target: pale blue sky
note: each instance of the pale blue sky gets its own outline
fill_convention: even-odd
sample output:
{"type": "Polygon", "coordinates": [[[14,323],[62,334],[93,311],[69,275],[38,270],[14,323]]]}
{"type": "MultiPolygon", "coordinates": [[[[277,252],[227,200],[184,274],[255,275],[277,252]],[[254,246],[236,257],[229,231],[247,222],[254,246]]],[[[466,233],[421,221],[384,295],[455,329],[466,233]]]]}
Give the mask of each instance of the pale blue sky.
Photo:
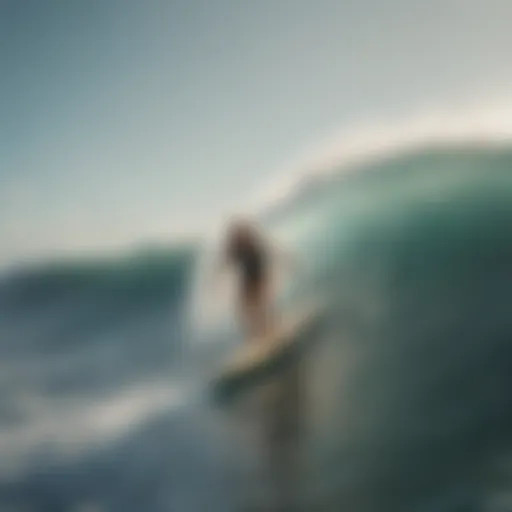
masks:
{"type": "Polygon", "coordinates": [[[512,4],[509,0],[388,0],[166,0],[4,0],[0,2],[0,216],[1,262],[68,248],[84,248],[120,244],[155,236],[175,236],[204,229],[214,218],[236,207],[283,164],[345,125],[409,112],[424,106],[443,104],[465,97],[478,103],[508,97],[512,82],[510,63],[512,4]]]}

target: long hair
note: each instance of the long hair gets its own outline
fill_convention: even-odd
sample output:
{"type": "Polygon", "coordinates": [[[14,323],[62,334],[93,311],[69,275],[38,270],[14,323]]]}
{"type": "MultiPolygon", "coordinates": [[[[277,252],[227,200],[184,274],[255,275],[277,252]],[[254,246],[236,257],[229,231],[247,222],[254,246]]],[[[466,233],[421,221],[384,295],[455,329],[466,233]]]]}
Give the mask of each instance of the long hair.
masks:
{"type": "Polygon", "coordinates": [[[261,241],[261,236],[255,224],[244,218],[236,218],[229,225],[227,233],[227,246],[231,248],[247,246],[259,246],[261,241]]]}

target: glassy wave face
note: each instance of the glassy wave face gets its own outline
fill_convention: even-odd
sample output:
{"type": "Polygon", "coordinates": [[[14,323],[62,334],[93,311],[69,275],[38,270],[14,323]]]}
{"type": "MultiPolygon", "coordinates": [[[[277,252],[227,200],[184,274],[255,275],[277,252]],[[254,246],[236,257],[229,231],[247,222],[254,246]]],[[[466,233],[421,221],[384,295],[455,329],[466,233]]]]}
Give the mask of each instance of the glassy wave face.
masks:
{"type": "Polygon", "coordinates": [[[300,293],[313,289],[329,294],[332,321],[323,350],[318,350],[318,361],[311,361],[312,411],[318,453],[312,479],[327,501],[354,511],[439,510],[505,510],[512,507],[508,493],[511,483],[509,445],[512,440],[511,362],[512,358],[512,148],[459,145],[410,151],[375,163],[337,181],[335,177],[309,197],[307,190],[290,205],[295,214],[278,216],[270,222],[278,231],[295,230],[297,251],[311,264],[311,277],[300,293]]]}
{"type": "Polygon", "coordinates": [[[317,510],[385,511],[512,510],[512,460],[510,450],[512,426],[512,220],[512,147],[505,144],[457,144],[416,148],[377,159],[309,181],[307,185],[263,216],[263,224],[277,239],[290,247],[304,264],[284,302],[284,311],[313,295],[327,298],[329,317],[321,342],[316,344],[304,361],[303,386],[308,390],[303,420],[308,425],[306,481],[299,485],[302,501],[317,510]]]}

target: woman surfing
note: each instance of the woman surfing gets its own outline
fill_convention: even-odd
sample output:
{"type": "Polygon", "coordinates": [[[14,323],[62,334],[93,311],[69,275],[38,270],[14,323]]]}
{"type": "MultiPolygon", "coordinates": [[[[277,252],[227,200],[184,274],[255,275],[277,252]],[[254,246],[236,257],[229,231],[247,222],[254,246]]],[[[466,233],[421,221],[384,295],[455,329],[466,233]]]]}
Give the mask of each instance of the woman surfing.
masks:
{"type": "Polygon", "coordinates": [[[272,266],[277,255],[273,249],[268,239],[258,230],[254,224],[244,219],[235,219],[228,227],[226,239],[224,243],[220,264],[221,268],[230,267],[237,271],[237,299],[240,318],[248,338],[264,337],[275,326],[275,320],[272,305],[275,293],[275,285],[272,273],[272,266]]]}

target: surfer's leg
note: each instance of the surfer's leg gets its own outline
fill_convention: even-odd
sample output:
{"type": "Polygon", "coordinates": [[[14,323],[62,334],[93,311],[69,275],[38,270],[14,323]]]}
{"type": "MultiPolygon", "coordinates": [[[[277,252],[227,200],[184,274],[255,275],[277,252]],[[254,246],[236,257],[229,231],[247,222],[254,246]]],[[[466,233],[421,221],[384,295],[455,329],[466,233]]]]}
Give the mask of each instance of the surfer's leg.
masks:
{"type": "Polygon", "coordinates": [[[258,335],[256,316],[255,312],[256,310],[253,297],[251,293],[247,290],[244,289],[239,301],[240,315],[242,325],[245,332],[245,336],[250,339],[258,335]]]}
{"type": "Polygon", "coordinates": [[[265,281],[262,285],[257,301],[255,313],[257,317],[256,320],[259,331],[264,335],[270,334],[275,327],[276,323],[273,299],[273,291],[270,281],[265,281]]]}
{"type": "Polygon", "coordinates": [[[262,331],[268,334],[273,329],[275,322],[273,307],[273,297],[272,284],[270,280],[266,280],[262,283],[258,301],[257,310],[258,318],[258,322],[262,331]]]}
{"type": "Polygon", "coordinates": [[[249,337],[253,337],[264,336],[269,330],[271,326],[270,303],[270,288],[267,282],[262,281],[257,283],[252,284],[243,291],[241,301],[241,313],[245,327],[249,337]]]}

